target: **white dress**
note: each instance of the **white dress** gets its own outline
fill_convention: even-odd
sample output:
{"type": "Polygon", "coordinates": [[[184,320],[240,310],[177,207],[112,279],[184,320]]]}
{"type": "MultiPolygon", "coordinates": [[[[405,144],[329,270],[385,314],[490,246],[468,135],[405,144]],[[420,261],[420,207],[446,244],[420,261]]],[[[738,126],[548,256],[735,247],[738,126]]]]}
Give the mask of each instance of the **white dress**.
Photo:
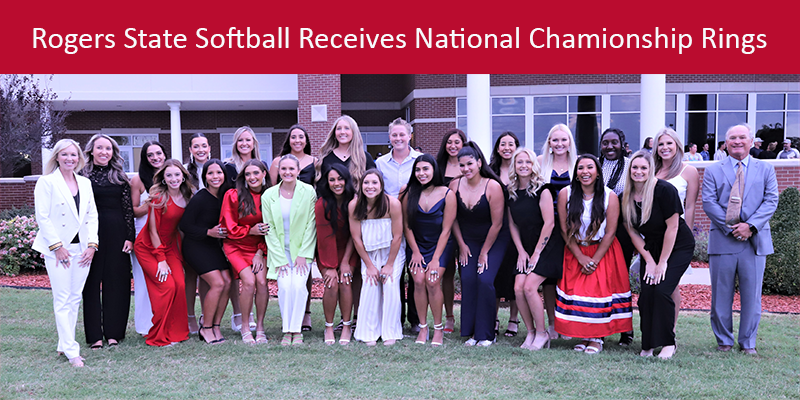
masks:
{"type": "MultiPolygon", "coordinates": [[[[358,312],[359,317],[354,336],[356,340],[367,342],[377,341],[379,337],[383,340],[399,340],[403,338],[402,327],[400,320],[401,309],[399,280],[405,263],[405,243],[403,240],[394,262],[391,279],[385,284],[379,283],[375,285],[366,281],[367,265],[362,261],[361,269],[363,281],[358,312]]],[[[378,270],[388,261],[392,239],[392,218],[382,218],[380,219],[368,219],[361,222],[361,230],[363,243],[371,261],[378,270]]]]}
{"type": "MultiPolygon", "coordinates": [[[[136,332],[142,335],[148,334],[151,327],[153,314],[146,283],[143,271],[136,257],[134,252],[131,252],[131,256],[134,285],[134,320],[136,332]]],[[[143,216],[135,219],[135,227],[137,236],[145,225],[147,220],[147,213],[143,216]]],[[[145,190],[140,196],[140,205],[149,197],[149,193],[145,190]]]]}

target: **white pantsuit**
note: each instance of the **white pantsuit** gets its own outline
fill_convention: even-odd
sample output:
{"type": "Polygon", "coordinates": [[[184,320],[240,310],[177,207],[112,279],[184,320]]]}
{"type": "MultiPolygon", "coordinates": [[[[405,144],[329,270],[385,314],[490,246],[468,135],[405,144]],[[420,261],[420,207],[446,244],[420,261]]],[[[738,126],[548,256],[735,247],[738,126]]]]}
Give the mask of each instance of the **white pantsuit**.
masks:
{"type": "Polygon", "coordinates": [[[82,293],[90,268],[78,264],[89,244],[98,245],[98,214],[94,199],[91,183],[87,178],[73,174],[78,184],[79,205],[77,205],[60,170],[56,170],[50,174],[41,176],[37,182],[34,193],[35,199],[36,218],[39,230],[32,246],[33,249],[43,254],[52,289],[56,325],[59,337],[57,350],[62,352],[70,359],[80,357],[80,347],[75,338],[75,330],[82,293]],[[70,264],[67,268],[57,260],[55,250],[62,246],[68,251],[70,264]],[[71,243],[77,234],[80,243],[71,243]]]}
{"type": "MultiPolygon", "coordinates": [[[[373,342],[379,339],[385,340],[399,340],[403,339],[402,326],[400,320],[401,306],[399,281],[405,262],[405,241],[403,241],[394,262],[391,279],[384,284],[380,283],[376,285],[364,279],[361,290],[358,313],[359,317],[354,336],[356,340],[367,342],[373,342]]],[[[374,266],[379,269],[388,262],[392,239],[392,222],[389,217],[379,219],[369,219],[361,221],[361,229],[364,246],[374,266]]],[[[362,277],[366,277],[367,267],[362,259],[361,268],[362,277]]]]}
{"type": "MultiPolygon", "coordinates": [[[[278,286],[278,296],[280,312],[282,317],[282,333],[295,332],[301,332],[302,322],[306,307],[306,301],[308,297],[308,290],[306,284],[310,271],[311,266],[308,262],[305,274],[300,274],[298,270],[294,265],[295,260],[291,260],[289,264],[291,268],[283,277],[279,275],[277,280],[278,286]]],[[[286,251],[286,256],[290,259],[289,251],[286,251]]]]}

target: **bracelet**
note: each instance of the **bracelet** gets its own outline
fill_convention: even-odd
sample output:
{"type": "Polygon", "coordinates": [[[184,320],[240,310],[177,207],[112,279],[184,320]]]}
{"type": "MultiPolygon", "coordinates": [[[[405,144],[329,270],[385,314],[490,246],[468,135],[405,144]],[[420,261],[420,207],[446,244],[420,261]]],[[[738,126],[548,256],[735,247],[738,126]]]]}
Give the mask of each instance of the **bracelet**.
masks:
{"type": "Polygon", "coordinates": [[[50,251],[55,251],[63,247],[63,246],[62,242],[58,242],[54,244],[48,247],[50,251]]]}
{"type": "Polygon", "coordinates": [[[94,248],[96,251],[99,250],[98,244],[93,242],[89,242],[91,243],[88,243],[87,247],[94,248]]]}

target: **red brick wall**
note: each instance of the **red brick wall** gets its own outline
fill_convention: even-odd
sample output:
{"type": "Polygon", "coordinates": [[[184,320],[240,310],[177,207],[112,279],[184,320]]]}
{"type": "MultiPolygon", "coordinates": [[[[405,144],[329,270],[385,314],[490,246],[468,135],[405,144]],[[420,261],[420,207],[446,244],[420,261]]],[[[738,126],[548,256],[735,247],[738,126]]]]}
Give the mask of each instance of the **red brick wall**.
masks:
{"type": "Polygon", "coordinates": [[[396,74],[359,74],[355,75],[341,75],[341,98],[343,102],[398,102],[404,99],[412,89],[409,84],[408,75],[396,74]]]}
{"type": "Polygon", "coordinates": [[[29,177],[26,182],[22,180],[25,178],[6,178],[0,179],[0,193],[3,193],[0,197],[0,210],[4,210],[13,208],[30,207],[34,207],[34,190],[37,177],[29,177]]]}
{"type": "Polygon", "coordinates": [[[414,141],[413,145],[422,147],[423,152],[437,156],[442,139],[446,131],[454,128],[455,123],[441,122],[436,123],[417,123],[413,125],[414,133],[414,141]]]}
{"type": "Polygon", "coordinates": [[[317,155],[332,126],[333,122],[342,114],[341,107],[341,80],[339,74],[298,74],[298,122],[307,129],[312,143],[312,154],[317,155]],[[327,105],[327,122],[311,122],[311,105],[327,105]]]}

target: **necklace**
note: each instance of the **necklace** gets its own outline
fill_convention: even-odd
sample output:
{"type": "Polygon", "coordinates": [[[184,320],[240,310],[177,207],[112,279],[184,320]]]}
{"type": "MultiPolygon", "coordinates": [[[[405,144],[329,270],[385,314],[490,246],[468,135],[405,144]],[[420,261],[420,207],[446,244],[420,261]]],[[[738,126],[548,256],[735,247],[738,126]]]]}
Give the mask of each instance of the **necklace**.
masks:
{"type": "Polygon", "coordinates": [[[583,193],[583,199],[586,200],[592,200],[594,197],[594,193],[590,194],[588,198],[587,199],[587,194],[585,193],[583,193]]]}
{"type": "Polygon", "coordinates": [[[468,182],[467,183],[465,186],[470,193],[474,193],[480,188],[482,181],[483,183],[483,178],[481,178],[477,185],[476,184],[474,188],[470,188],[470,186],[468,182]]]}
{"type": "Polygon", "coordinates": [[[348,153],[346,154],[341,155],[337,152],[338,148],[333,150],[334,154],[339,158],[344,161],[348,160],[350,157],[349,150],[348,153]]]}
{"type": "Polygon", "coordinates": [[[424,192],[426,191],[421,192],[421,195],[424,195],[425,204],[426,208],[428,207],[429,203],[429,198],[435,189],[435,187],[433,187],[427,191],[429,192],[427,193],[424,192]]]}

